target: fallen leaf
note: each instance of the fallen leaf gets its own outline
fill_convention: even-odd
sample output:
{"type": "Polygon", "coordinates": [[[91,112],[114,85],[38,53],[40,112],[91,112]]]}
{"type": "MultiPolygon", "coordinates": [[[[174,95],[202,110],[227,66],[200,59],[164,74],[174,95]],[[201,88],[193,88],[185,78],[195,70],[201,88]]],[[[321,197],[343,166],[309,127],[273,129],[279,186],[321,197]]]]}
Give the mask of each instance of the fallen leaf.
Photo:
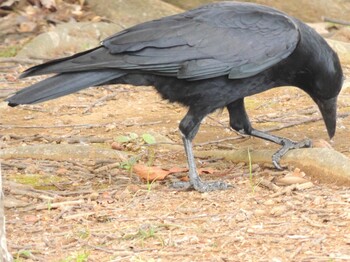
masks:
{"type": "Polygon", "coordinates": [[[278,216],[280,216],[286,213],[288,209],[287,206],[283,205],[279,205],[281,206],[277,206],[273,207],[270,211],[270,214],[277,217],[278,216]]]}
{"type": "Polygon", "coordinates": [[[307,179],[297,176],[286,176],[286,177],[278,179],[275,180],[275,184],[278,186],[286,186],[296,184],[301,184],[309,182],[307,179]]]}
{"type": "Polygon", "coordinates": [[[292,171],[285,175],[285,177],[277,179],[274,179],[274,183],[278,186],[287,186],[297,184],[302,184],[307,183],[310,181],[304,178],[307,175],[299,169],[300,168],[295,168],[294,171],[292,171]]]}
{"type": "Polygon", "coordinates": [[[285,175],[286,177],[291,176],[304,177],[307,175],[298,168],[295,168],[294,171],[290,172],[285,175]]]}
{"type": "Polygon", "coordinates": [[[143,134],[142,137],[144,141],[148,144],[155,144],[156,142],[155,138],[153,138],[155,137],[149,134],[143,134]]]}
{"type": "Polygon", "coordinates": [[[37,222],[39,219],[37,216],[33,215],[27,215],[25,216],[24,217],[24,221],[27,223],[33,224],[37,222]]]}
{"type": "Polygon", "coordinates": [[[136,164],[133,166],[133,170],[138,176],[147,181],[162,180],[164,180],[166,176],[167,176],[171,173],[170,172],[161,168],[157,167],[147,166],[140,164],[136,164]]]}
{"type": "MultiPolygon", "coordinates": [[[[171,174],[176,173],[188,172],[188,168],[184,168],[174,167],[170,169],[163,169],[159,167],[151,166],[146,166],[141,164],[137,164],[133,166],[133,170],[138,176],[147,181],[162,180],[164,180],[167,176],[171,174]]],[[[212,174],[216,171],[215,170],[210,168],[202,168],[197,170],[197,171],[199,175],[204,174],[212,174]]],[[[188,181],[188,176],[181,178],[181,180],[186,181],[188,181]]]]}

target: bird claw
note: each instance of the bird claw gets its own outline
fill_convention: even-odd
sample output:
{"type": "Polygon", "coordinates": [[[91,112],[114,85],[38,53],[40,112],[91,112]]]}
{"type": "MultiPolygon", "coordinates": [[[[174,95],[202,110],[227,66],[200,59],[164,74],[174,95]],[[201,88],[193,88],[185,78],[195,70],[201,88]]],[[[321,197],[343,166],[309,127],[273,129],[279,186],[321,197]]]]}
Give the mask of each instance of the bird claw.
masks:
{"type": "Polygon", "coordinates": [[[193,189],[197,191],[202,193],[207,192],[219,190],[225,190],[232,186],[222,181],[208,182],[196,181],[193,186],[190,182],[176,182],[172,184],[172,188],[187,190],[193,189]]]}
{"type": "Polygon", "coordinates": [[[282,144],[283,146],[277,152],[273,154],[272,158],[272,162],[276,169],[283,170],[283,169],[280,164],[280,161],[283,156],[289,151],[293,149],[303,148],[307,148],[312,147],[312,141],[308,139],[306,139],[300,142],[295,142],[291,140],[287,139],[283,139],[282,144]]]}

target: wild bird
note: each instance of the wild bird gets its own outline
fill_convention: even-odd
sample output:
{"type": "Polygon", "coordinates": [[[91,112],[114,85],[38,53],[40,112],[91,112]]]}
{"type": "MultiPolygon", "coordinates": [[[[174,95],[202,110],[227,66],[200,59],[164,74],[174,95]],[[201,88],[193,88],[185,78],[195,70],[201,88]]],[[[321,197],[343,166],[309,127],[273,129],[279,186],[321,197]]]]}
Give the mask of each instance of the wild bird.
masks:
{"type": "Polygon", "coordinates": [[[37,103],[67,95],[88,87],[109,84],[153,85],[163,98],[173,102],[178,102],[188,107],[188,112],[178,125],[182,135],[189,168],[189,182],[180,185],[202,192],[227,188],[227,184],[221,181],[211,182],[203,182],[198,176],[192,148],[192,142],[204,117],[217,109],[227,107],[229,114],[231,127],[242,133],[274,142],[283,146],[273,156],[273,162],[276,168],[281,168],[279,162],[282,156],[290,149],[312,146],[309,140],[297,142],[253,129],[244,106],[244,98],[275,87],[289,85],[298,87],[307,93],[320,108],[330,139],[334,136],[336,128],[336,112],[337,98],[342,86],[343,76],[339,59],[323,38],[307,25],[299,20],[273,8],[249,3],[227,2],[218,2],[200,7],[186,12],[133,26],[104,40],[99,47],[68,57],[55,60],[27,69],[20,77],[26,77],[52,73],[56,75],[21,90],[7,100],[10,106],[37,103]]]}

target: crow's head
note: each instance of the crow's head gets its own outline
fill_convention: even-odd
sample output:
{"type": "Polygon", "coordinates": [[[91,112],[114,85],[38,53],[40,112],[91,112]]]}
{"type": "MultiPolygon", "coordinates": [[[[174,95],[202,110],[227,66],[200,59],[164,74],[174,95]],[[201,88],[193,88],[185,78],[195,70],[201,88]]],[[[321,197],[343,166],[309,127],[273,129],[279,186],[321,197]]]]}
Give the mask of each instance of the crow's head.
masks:
{"type": "Polygon", "coordinates": [[[344,77],[338,56],[331,48],[324,39],[320,37],[317,33],[312,30],[307,32],[309,33],[303,36],[306,40],[301,39],[299,49],[301,49],[302,56],[301,60],[305,60],[302,69],[298,72],[297,81],[297,86],[307,92],[316,103],[320,110],[322,115],[330,138],[334,137],[336,126],[337,98],[342,86],[344,77]]]}

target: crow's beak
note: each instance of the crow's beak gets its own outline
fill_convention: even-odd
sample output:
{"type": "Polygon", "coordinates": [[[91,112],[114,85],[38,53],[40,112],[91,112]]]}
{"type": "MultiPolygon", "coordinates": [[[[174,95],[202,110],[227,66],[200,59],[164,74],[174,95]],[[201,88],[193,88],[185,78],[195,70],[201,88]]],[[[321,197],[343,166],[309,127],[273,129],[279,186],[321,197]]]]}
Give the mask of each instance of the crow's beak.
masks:
{"type": "Polygon", "coordinates": [[[320,110],[326,126],[328,134],[330,139],[332,139],[335,133],[336,129],[336,121],[337,113],[336,115],[337,107],[337,97],[333,97],[335,98],[327,99],[328,100],[322,99],[314,99],[318,106],[320,110]]]}

